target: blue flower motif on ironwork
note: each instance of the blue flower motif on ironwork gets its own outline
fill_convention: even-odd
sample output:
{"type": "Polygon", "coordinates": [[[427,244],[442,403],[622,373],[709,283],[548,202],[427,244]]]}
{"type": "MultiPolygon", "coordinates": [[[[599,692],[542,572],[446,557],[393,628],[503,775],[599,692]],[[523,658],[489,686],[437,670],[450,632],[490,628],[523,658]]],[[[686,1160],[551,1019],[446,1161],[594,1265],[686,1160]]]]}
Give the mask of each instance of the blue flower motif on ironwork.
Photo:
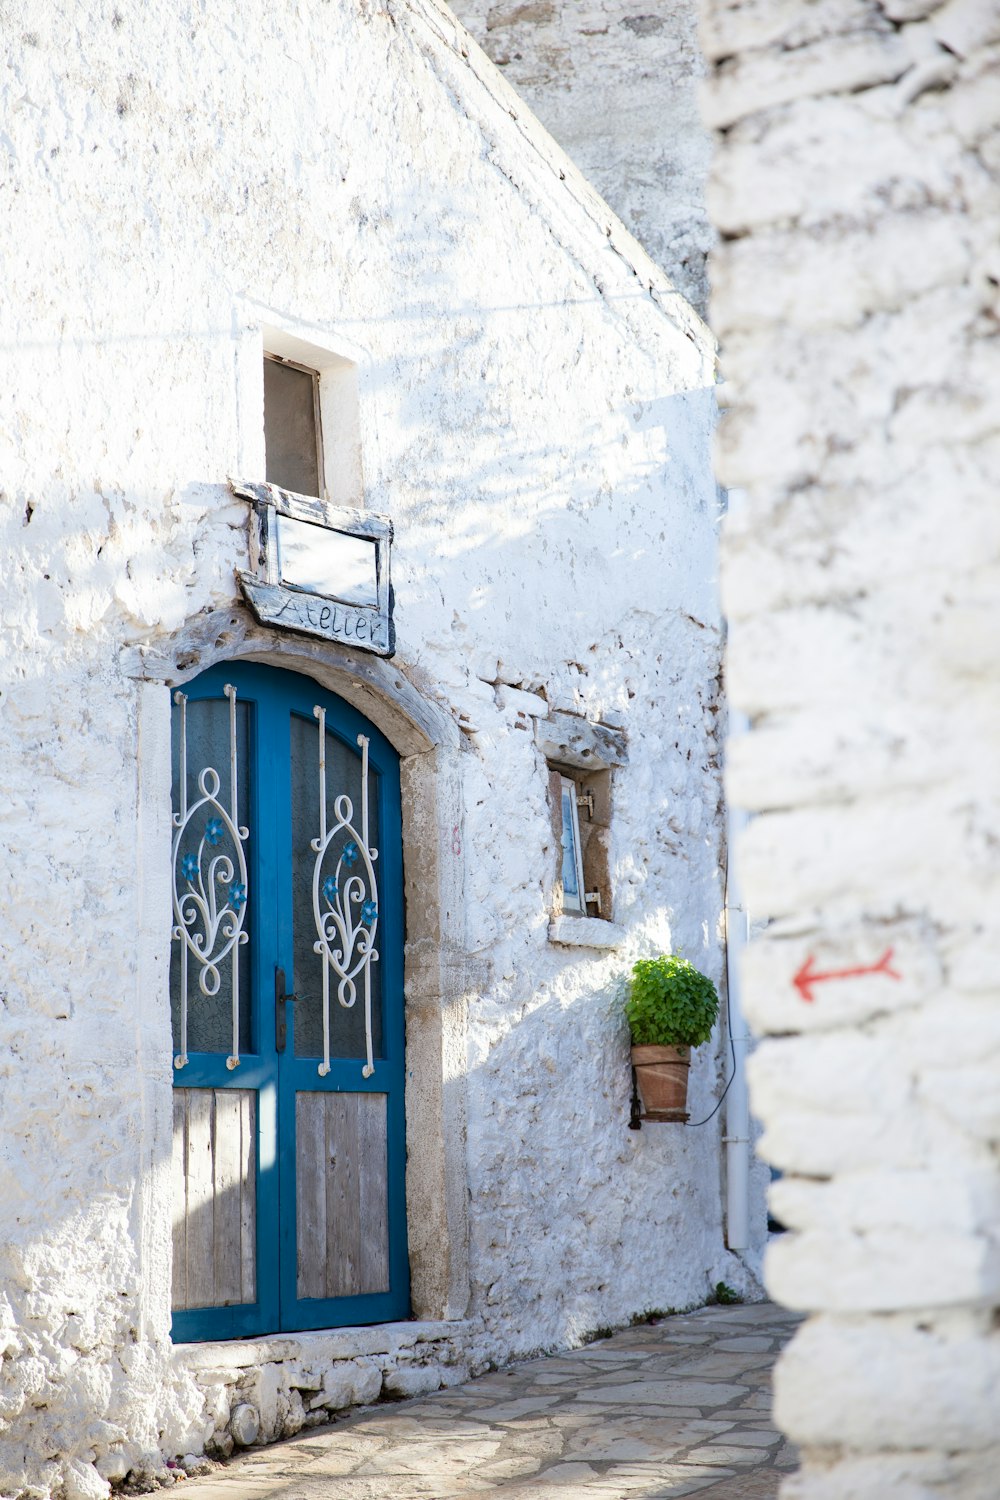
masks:
{"type": "Polygon", "coordinates": [[[224,826],[221,819],[214,817],[208,820],[205,830],[205,838],[211,845],[216,846],[221,842],[224,834],[224,826]]]}
{"type": "Polygon", "coordinates": [[[327,901],[332,905],[338,893],[338,884],[336,878],[332,875],[328,875],[323,882],[322,892],[327,901]]]}
{"type": "Polygon", "coordinates": [[[343,852],[343,860],[349,867],[357,862],[359,852],[356,844],[352,841],[347,844],[343,852]]]}
{"type": "Polygon", "coordinates": [[[192,854],[188,854],[184,856],[181,865],[181,872],[183,878],[189,881],[193,881],[198,877],[199,871],[199,862],[196,856],[192,854]]]}
{"type": "Polygon", "coordinates": [[[370,927],[372,926],[377,916],[377,906],[374,900],[368,900],[362,905],[361,920],[364,925],[370,927]]]}
{"type": "Polygon", "coordinates": [[[228,899],[233,909],[238,912],[247,899],[247,894],[246,887],[243,883],[235,882],[229,886],[228,899]]]}

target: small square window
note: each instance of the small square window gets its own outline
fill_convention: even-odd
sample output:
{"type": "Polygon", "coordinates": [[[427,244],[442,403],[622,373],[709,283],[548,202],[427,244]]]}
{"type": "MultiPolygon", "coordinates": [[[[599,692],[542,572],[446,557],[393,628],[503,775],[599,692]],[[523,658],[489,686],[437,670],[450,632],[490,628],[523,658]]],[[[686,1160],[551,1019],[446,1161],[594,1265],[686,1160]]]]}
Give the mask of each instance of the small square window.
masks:
{"type": "Polygon", "coordinates": [[[316,497],[323,495],[322,473],[323,469],[318,372],[278,356],[264,355],[264,400],[265,476],[267,481],[293,493],[316,497]]]}

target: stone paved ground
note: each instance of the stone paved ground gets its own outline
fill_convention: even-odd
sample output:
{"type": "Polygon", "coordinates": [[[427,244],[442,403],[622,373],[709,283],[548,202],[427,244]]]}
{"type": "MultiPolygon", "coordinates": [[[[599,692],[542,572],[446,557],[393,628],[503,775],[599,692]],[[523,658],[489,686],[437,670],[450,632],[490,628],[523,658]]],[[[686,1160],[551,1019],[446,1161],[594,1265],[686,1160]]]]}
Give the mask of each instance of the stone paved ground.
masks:
{"type": "Polygon", "coordinates": [[[703,1500],[774,1500],[782,1474],[795,1466],[796,1455],[770,1424],[770,1372],[776,1355],[794,1330],[796,1317],[769,1304],[707,1308],[629,1330],[567,1354],[531,1360],[427,1397],[365,1409],[332,1425],[241,1457],[208,1477],[187,1482],[184,1500],[258,1500],[280,1493],[283,1500],[449,1500],[484,1495],[511,1500],[667,1500],[696,1494],[703,1500]]]}

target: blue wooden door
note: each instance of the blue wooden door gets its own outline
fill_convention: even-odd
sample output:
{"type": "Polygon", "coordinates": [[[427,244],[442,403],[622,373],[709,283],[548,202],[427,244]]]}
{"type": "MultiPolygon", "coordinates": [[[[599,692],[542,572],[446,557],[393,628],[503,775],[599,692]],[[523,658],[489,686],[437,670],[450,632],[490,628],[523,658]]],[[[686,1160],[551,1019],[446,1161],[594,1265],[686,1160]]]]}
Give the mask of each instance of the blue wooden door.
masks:
{"type": "Polygon", "coordinates": [[[378,730],[347,704],[301,675],[247,663],[214,667],[173,696],[174,914],[171,985],[174,1050],[174,1339],[212,1339],[391,1320],[409,1315],[404,1186],[401,815],[398,756],[378,730]]]}

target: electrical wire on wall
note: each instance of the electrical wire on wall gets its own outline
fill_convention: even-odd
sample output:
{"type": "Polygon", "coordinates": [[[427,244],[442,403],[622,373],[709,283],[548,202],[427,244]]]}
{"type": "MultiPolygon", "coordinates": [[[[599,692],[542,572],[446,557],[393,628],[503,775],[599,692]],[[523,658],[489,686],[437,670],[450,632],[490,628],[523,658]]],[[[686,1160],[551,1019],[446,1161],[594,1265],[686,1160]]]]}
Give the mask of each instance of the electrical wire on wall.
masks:
{"type": "Polygon", "coordinates": [[[686,1121],[685,1125],[689,1128],[696,1128],[709,1123],[721,1107],[736,1076],[737,1066],[729,997],[729,988],[727,983],[726,990],[726,1010],[727,1028],[732,1057],[732,1072],[716,1105],[709,1115],[702,1120],[696,1122],[686,1121]]]}

